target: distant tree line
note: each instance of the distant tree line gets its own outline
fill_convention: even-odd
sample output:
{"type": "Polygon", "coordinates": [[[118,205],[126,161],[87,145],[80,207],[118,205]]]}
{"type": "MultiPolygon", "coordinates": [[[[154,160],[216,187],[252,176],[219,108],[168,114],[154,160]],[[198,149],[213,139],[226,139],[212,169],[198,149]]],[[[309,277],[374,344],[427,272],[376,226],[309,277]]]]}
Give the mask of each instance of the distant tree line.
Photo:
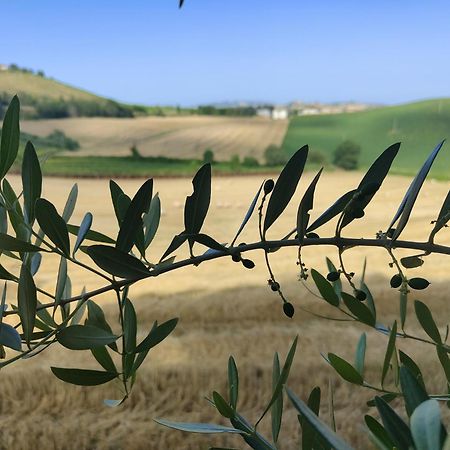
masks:
{"type": "Polygon", "coordinates": [[[200,105],[197,110],[197,113],[203,115],[226,116],[256,116],[256,108],[251,106],[239,107],[225,107],[221,108],[210,105],[200,105]]]}

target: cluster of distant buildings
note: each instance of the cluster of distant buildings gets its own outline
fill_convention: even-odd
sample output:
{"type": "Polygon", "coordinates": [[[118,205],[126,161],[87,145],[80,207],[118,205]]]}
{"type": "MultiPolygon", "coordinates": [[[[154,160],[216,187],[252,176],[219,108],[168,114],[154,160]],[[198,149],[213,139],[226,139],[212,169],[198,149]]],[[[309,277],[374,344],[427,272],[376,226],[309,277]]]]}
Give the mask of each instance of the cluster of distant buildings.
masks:
{"type": "Polygon", "coordinates": [[[327,104],[317,102],[313,103],[308,103],[299,101],[295,101],[285,105],[266,105],[256,108],[256,116],[268,118],[275,120],[282,120],[286,119],[290,116],[302,116],[315,115],[330,114],[351,113],[363,111],[374,106],[366,104],[351,102],[327,104]]]}

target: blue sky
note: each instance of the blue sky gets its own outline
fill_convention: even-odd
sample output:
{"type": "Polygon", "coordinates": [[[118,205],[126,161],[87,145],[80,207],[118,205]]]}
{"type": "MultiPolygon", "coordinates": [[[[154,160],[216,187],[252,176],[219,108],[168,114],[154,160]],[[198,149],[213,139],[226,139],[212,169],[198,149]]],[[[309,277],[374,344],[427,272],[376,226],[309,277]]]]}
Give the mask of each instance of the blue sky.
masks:
{"type": "Polygon", "coordinates": [[[285,102],[296,99],[329,102],[349,100],[382,103],[397,103],[432,97],[450,96],[450,1],[391,1],[363,2],[357,1],[247,0],[185,0],[184,8],[178,11],[177,0],[57,0],[0,0],[2,27],[0,46],[0,63],[12,63],[43,70],[54,78],[121,101],[149,104],[194,105],[204,103],[240,100],[285,102]]]}

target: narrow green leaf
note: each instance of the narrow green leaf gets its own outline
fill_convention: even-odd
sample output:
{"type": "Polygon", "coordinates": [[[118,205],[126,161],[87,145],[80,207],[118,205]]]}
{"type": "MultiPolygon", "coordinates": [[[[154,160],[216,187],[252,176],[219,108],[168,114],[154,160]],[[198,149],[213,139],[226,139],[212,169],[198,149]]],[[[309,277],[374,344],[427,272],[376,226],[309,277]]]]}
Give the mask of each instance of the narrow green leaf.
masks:
{"type": "Polygon", "coordinates": [[[111,408],[117,407],[121,405],[127,399],[127,395],[123,398],[118,400],[110,399],[105,399],[103,402],[105,405],[111,408]]]}
{"type": "MultiPolygon", "coordinates": [[[[107,321],[102,308],[98,304],[91,300],[88,300],[86,303],[88,311],[87,319],[85,321],[85,325],[89,325],[103,330],[110,334],[113,334],[111,327],[107,321]]],[[[109,344],[109,347],[116,352],[118,352],[117,344],[114,342],[111,344],[109,344]]]]}
{"type": "Polygon", "coordinates": [[[115,213],[118,223],[119,227],[120,227],[131,200],[123,191],[118,184],[111,179],[109,185],[110,189],[111,197],[115,213]]]}
{"type": "Polygon", "coordinates": [[[83,242],[89,232],[90,228],[92,224],[93,218],[92,214],[89,212],[87,213],[86,213],[81,223],[77,236],[76,242],[73,250],[73,254],[75,254],[78,249],[83,242]]]}
{"type": "Polygon", "coordinates": [[[234,411],[233,409],[218,392],[214,391],[213,394],[213,401],[216,408],[221,415],[226,418],[230,418],[234,417],[234,411]]]}
{"type": "Polygon", "coordinates": [[[343,359],[336,355],[332,353],[328,353],[328,360],[330,364],[343,379],[353,384],[362,385],[364,380],[361,374],[349,363],[343,359]]]}
{"type": "Polygon", "coordinates": [[[417,365],[412,358],[410,358],[407,354],[400,350],[399,351],[399,355],[400,363],[408,368],[410,373],[413,375],[416,380],[422,387],[425,391],[425,384],[424,386],[423,376],[420,369],[417,365]]]}
{"type": "Polygon", "coordinates": [[[143,218],[143,222],[145,230],[144,237],[144,242],[145,248],[148,248],[155,236],[159,226],[161,214],[161,203],[157,192],[151,201],[149,211],[145,214],[143,218]]]}
{"type": "Polygon", "coordinates": [[[233,409],[236,410],[238,398],[239,390],[239,378],[237,366],[234,358],[230,355],[228,362],[228,376],[229,394],[230,404],[233,409]]]}
{"type": "Polygon", "coordinates": [[[365,356],[366,350],[366,343],[367,339],[366,337],[366,333],[362,333],[358,342],[357,349],[356,347],[355,362],[355,367],[362,377],[364,377],[365,356]]]}
{"type": "MultiPolygon", "coordinates": [[[[313,450],[316,448],[323,448],[318,441],[318,435],[313,427],[300,415],[298,416],[302,429],[302,450],[313,450]]],[[[308,399],[307,404],[308,408],[317,416],[319,416],[320,401],[321,397],[321,392],[319,387],[315,387],[311,392],[308,399]]]]}
{"type": "Polygon", "coordinates": [[[342,224],[342,228],[351,223],[356,218],[353,214],[353,210],[363,211],[373,198],[381,186],[389,171],[393,161],[397,155],[400,147],[400,143],[395,143],[386,149],[375,161],[371,166],[361,181],[357,189],[359,193],[358,199],[352,203],[352,210],[346,212],[343,218],[342,224]]]}
{"type": "Polygon", "coordinates": [[[34,147],[31,142],[27,142],[24,153],[22,165],[22,181],[23,189],[24,207],[28,223],[33,224],[35,216],[35,202],[41,196],[42,184],[42,174],[38,158],[34,147]]]}
{"type": "Polygon", "coordinates": [[[47,251],[27,242],[21,240],[13,237],[6,234],[0,233],[0,251],[7,251],[28,252],[32,252],[47,251]]]}
{"type": "Polygon", "coordinates": [[[381,381],[381,385],[383,385],[386,376],[388,372],[389,367],[393,354],[396,350],[395,344],[396,342],[397,328],[397,323],[395,320],[389,335],[389,338],[387,347],[384,360],[382,371],[381,381]]]}
{"type": "Polygon", "coordinates": [[[250,219],[253,213],[260,195],[262,189],[264,184],[264,182],[263,182],[257,192],[251,203],[247,212],[237,232],[230,245],[230,247],[233,247],[237,239],[243,230],[250,219]]]}
{"type": "Polygon", "coordinates": [[[4,323],[0,323],[0,345],[7,347],[19,352],[22,350],[21,343],[21,339],[20,335],[15,328],[8,324],[4,323]]]}
{"type": "Polygon", "coordinates": [[[369,289],[367,285],[363,282],[361,285],[360,289],[366,294],[366,302],[365,300],[366,305],[371,312],[372,316],[373,316],[375,321],[376,321],[376,309],[374,300],[370,290],[369,289]]]}
{"type": "Polygon", "coordinates": [[[68,222],[72,216],[76,203],[78,196],[78,185],[75,183],[72,188],[69,194],[63,211],[62,218],[67,224],[68,222]]]}
{"type": "Polygon", "coordinates": [[[291,346],[282,369],[280,376],[277,383],[275,387],[272,391],[272,396],[266,408],[260,418],[258,419],[257,424],[263,419],[266,414],[270,409],[281,393],[287,381],[297,346],[298,337],[297,335],[291,346]]]}
{"type": "Polygon", "coordinates": [[[404,198],[401,203],[397,212],[388,228],[388,231],[394,229],[392,228],[396,223],[399,220],[392,235],[392,240],[396,240],[398,238],[405,227],[408,221],[418,195],[436,157],[443,145],[445,141],[441,141],[431,153],[421,168],[412,182],[404,198]]]}
{"type": "Polygon", "coordinates": [[[331,220],[336,216],[341,213],[353,198],[357,192],[356,188],[344,194],[338,199],[309,226],[306,231],[310,232],[318,228],[331,220]]]}
{"type": "Polygon", "coordinates": [[[36,287],[32,276],[27,266],[24,263],[21,268],[18,289],[18,310],[24,336],[27,345],[29,345],[35,324],[36,319],[37,297],[36,287]]]}
{"type": "Polygon", "coordinates": [[[359,321],[366,324],[370,326],[375,326],[375,319],[367,306],[348,293],[342,292],[341,296],[343,301],[351,313],[352,312],[356,317],[359,321]]]}
{"type": "Polygon", "coordinates": [[[135,257],[113,247],[102,245],[94,245],[87,248],[87,253],[99,267],[110,274],[121,278],[134,279],[144,278],[148,276],[149,272],[145,265],[135,257]]]}
{"type": "Polygon", "coordinates": [[[149,208],[152,196],[153,184],[153,180],[149,179],[142,185],[133,198],[127,209],[120,228],[116,243],[116,248],[126,253],[130,251],[135,242],[138,230],[142,230],[142,217],[144,213],[146,213],[149,208]]]}
{"type": "Polygon", "coordinates": [[[137,323],[137,319],[135,310],[133,305],[128,298],[125,300],[124,311],[124,317],[123,328],[125,344],[125,352],[130,354],[134,354],[136,347],[137,323]]]}
{"type": "Polygon", "coordinates": [[[418,450],[441,450],[441,414],[438,402],[433,399],[422,402],[413,412],[411,418],[411,432],[414,440],[415,448],[418,450]]]}
{"type": "Polygon", "coordinates": [[[147,351],[154,347],[164,340],[175,328],[178,322],[178,318],[174,318],[163,323],[162,324],[152,328],[152,329],[145,339],[136,347],[136,353],[147,351]]]}
{"type": "Polygon", "coordinates": [[[285,166],[280,174],[272,192],[267,207],[263,227],[263,235],[265,235],[267,231],[283,212],[289,203],[296,190],[306,162],[308,154],[308,146],[303,146],[292,156],[285,166]]]}
{"type": "Polygon", "coordinates": [[[56,286],[55,297],[55,309],[59,304],[63,296],[64,290],[66,285],[67,277],[67,260],[65,257],[61,257],[58,273],[56,286]]]}
{"type": "Polygon", "coordinates": [[[0,178],[4,177],[14,162],[17,156],[19,146],[20,136],[19,120],[20,106],[19,100],[17,96],[14,96],[5,114],[3,122],[0,146],[0,178]]]}
{"type": "Polygon", "coordinates": [[[205,234],[200,233],[196,235],[195,234],[194,240],[199,243],[211,249],[219,251],[227,251],[227,248],[223,245],[221,244],[211,237],[205,234]]]}
{"type": "Polygon", "coordinates": [[[95,386],[99,385],[104,384],[116,378],[117,378],[118,374],[113,372],[109,372],[93,370],[77,369],[50,367],[54,375],[61,380],[67,383],[83,386],[95,386]]]}
{"type": "Polygon", "coordinates": [[[311,268],[311,274],[314,281],[323,299],[333,306],[339,306],[339,298],[334,290],[332,285],[328,281],[327,279],[316,270],[311,268]]]}
{"type": "MultiPolygon", "coordinates": [[[[92,230],[89,229],[84,237],[84,239],[86,239],[92,241],[110,244],[115,244],[115,240],[99,232],[92,230]]],[[[73,235],[78,236],[80,233],[80,229],[81,227],[74,225],[68,224],[67,227],[69,233],[73,235]]]]}
{"type": "Polygon", "coordinates": [[[315,191],[316,186],[322,172],[323,168],[322,167],[310,184],[300,202],[297,214],[297,237],[300,243],[303,241],[308,225],[310,217],[309,211],[312,210],[315,191]]]}
{"type": "Polygon", "coordinates": [[[375,403],[381,418],[384,427],[398,450],[408,450],[413,446],[412,437],[409,429],[406,424],[389,405],[389,404],[379,397],[375,397],[375,403]]]}
{"type": "Polygon", "coordinates": [[[212,424],[202,423],[196,423],[174,422],[163,419],[154,419],[156,423],[167,427],[173,429],[193,433],[209,434],[224,433],[228,433],[245,434],[245,432],[241,430],[235,428],[212,424]]]}
{"type": "Polygon", "coordinates": [[[366,414],[365,418],[365,422],[371,434],[371,437],[374,438],[375,443],[379,449],[384,450],[391,450],[396,446],[392,440],[389,435],[380,423],[372,417],[366,414]]]}
{"type": "Polygon", "coordinates": [[[406,411],[410,418],[413,412],[420,404],[429,399],[429,397],[427,393],[422,386],[406,366],[402,366],[400,369],[400,376],[401,390],[403,393],[405,401],[405,405],[406,411]]]}
{"type": "Polygon", "coordinates": [[[37,221],[44,232],[50,239],[65,255],[69,256],[70,252],[70,245],[67,227],[66,223],[58,213],[53,204],[42,198],[41,198],[36,201],[36,207],[35,212],[37,221]]]}
{"type": "Polygon", "coordinates": [[[116,367],[108,351],[106,346],[99,346],[90,349],[93,355],[96,360],[107,372],[116,373],[117,371],[116,367]]]}
{"type": "Polygon", "coordinates": [[[162,261],[168,256],[175,251],[183,244],[187,241],[188,237],[187,238],[186,234],[181,233],[183,234],[176,235],[167,249],[164,253],[160,260],[161,261],[162,261]]]}
{"type": "Polygon", "coordinates": [[[445,350],[440,346],[436,346],[437,355],[446,376],[448,386],[450,386],[450,359],[448,355],[446,350],[445,350]]]}
{"type": "Polygon", "coordinates": [[[418,300],[417,299],[414,303],[415,312],[418,320],[424,330],[433,341],[439,344],[443,342],[439,332],[430,310],[426,305],[418,300]]]}
{"type": "Polygon", "coordinates": [[[110,344],[116,341],[118,337],[100,328],[88,325],[73,325],[62,329],[57,334],[57,339],[60,344],[69,349],[74,350],[89,350],[93,348],[110,344]]]}
{"type": "Polygon", "coordinates": [[[8,230],[8,217],[6,208],[0,203],[0,233],[6,234],[8,230]]]}
{"type": "Polygon", "coordinates": [[[339,436],[328,427],[324,422],[320,420],[314,412],[288,388],[286,388],[287,394],[293,405],[305,421],[307,421],[310,425],[330,446],[336,450],[351,450],[351,447],[339,436]]]}
{"type": "Polygon", "coordinates": [[[192,181],[193,187],[193,191],[192,195],[186,198],[184,213],[185,232],[188,234],[195,234],[199,233],[207,214],[209,208],[211,195],[211,164],[205,164],[197,172],[192,181]]]}
{"type": "MultiPolygon", "coordinates": [[[[271,408],[272,429],[272,433],[273,441],[277,444],[282,421],[283,405],[283,392],[281,391],[279,395],[275,400],[271,408]]],[[[279,360],[278,353],[275,353],[274,356],[272,374],[272,392],[276,389],[281,373],[280,365],[279,360]]]]}
{"type": "Polygon", "coordinates": [[[440,211],[434,227],[431,233],[431,236],[433,236],[445,226],[450,219],[450,191],[449,191],[444,201],[440,211]]]}

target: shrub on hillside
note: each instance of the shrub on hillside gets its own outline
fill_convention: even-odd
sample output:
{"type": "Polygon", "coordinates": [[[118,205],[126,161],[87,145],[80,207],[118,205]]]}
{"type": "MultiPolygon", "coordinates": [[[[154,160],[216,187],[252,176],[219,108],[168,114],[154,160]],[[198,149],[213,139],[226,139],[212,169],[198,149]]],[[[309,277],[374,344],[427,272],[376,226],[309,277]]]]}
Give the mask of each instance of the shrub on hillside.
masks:
{"type": "Polygon", "coordinates": [[[214,161],[214,152],[210,149],[206,149],[203,154],[203,163],[211,163],[211,165],[214,161]]]}
{"type": "Polygon", "coordinates": [[[267,147],[264,153],[264,157],[265,159],[266,165],[271,166],[276,166],[283,165],[288,161],[288,157],[285,153],[281,148],[277,146],[272,144],[267,147]]]}
{"type": "Polygon", "coordinates": [[[323,152],[316,150],[310,150],[309,155],[308,162],[315,165],[323,166],[327,164],[327,160],[326,156],[323,152]]]}
{"type": "Polygon", "coordinates": [[[334,155],[333,164],[345,170],[355,170],[358,168],[359,158],[361,151],[361,147],[353,141],[347,140],[339,145],[335,150],[334,155]]]}
{"type": "Polygon", "coordinates": [[[255,158],[251,156],[247,156],[243,158],[242,164],[243,166],[248,167],[258,167],[259,165],[259,161],[255,158]]]}

